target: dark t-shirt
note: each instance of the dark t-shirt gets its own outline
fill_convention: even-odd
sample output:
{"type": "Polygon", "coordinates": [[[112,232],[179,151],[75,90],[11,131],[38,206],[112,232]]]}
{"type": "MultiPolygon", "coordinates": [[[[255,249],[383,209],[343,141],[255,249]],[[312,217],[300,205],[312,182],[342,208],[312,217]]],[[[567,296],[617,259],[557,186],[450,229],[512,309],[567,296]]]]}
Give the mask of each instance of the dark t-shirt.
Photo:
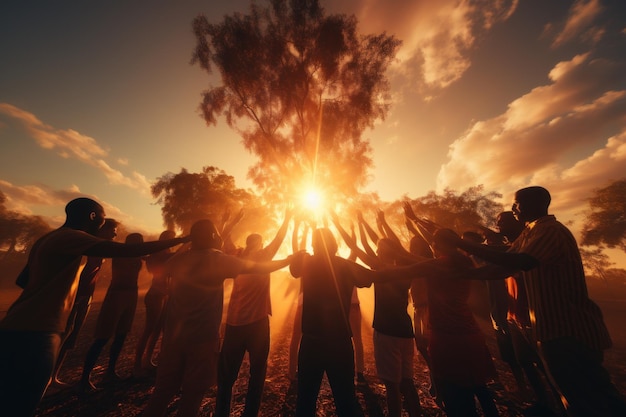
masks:
{"type": "Polygon", "coordinates": [[[356,263],[334,256],[329,259],[324,257],[307,255],[302,260],[302,264],[297,266],[293,264],[291,270],[293,276],[302,278],[301,285],[303,297],[302,314],[302,333],[309,336],[323,338],[331,341],[336,338],[350,338],[352,335],[348,320],[351,303],[352,292],[354,287],[370,287],[371,281],[359,270],[368,271],[356,263]]]}
{"type": "Polygon", "coordinates": [[[411,283],[408,279],[399,281],[385,282],[377,282],[374,284],[375,294],[375,304],[373,324],[374,329],[379,332],[389,336],[405,338],[413,338],[414,336],[412,321],[407,311],[408,305],[408,293],[411,283]]]}

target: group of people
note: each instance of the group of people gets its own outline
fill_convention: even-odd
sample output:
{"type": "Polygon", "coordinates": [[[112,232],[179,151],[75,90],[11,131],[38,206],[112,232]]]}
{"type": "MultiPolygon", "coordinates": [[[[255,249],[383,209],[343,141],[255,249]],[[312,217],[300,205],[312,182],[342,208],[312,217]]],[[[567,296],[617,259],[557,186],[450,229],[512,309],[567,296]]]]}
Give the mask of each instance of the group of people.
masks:
{"type": "Polygon", "coordinates": [[[548,213],[550,193],[540,186],[518,190],[511,211],[500,214],[497,223],[499,230],[459,235],[415,215],[409,203],[404,204],[406,225],[412,237],[407,250],[380,210],[376,217],[378,232],[357,214],[358,236],[353,225],[350,233],[344,229],[338,216],[331,213],[332,224],[350,250],[348,259],[338,256],[338,243],[330,228],[294,222],[291,255],[274,261],[294,215],[289,209],[273,240],[265,246],[261,234],[249,234],[244,248],[236,249],[229,236],[242,214],[218,227],[208,218],[194,223],[188,236],[176,238],[172,232],[164,232],[158,241],[143,242],[143,236],[131,233],[123,244],[114,242],[116,222],[106,219],[102,205],[83,197],[66,204],[66,224],[37,241],[18,280],[24,289],[0,323],[0,404],[14,416],[32,416],[51,379],[57,380],[63,360],[74,344],[91,302],[96,276],[104,258],[113,258],[113,277],[97,322],[95,339],[86,357],[80,386],[85,390],[95,389],[89,377],[103,347],[113,337],[106,377],[116,379],[115,365],[131,323],[137,301],[137,276],[144,260],[154,278],[146,297],[146,326],[137,346],[134,373],[141,374],[156,366],[155,388],[142,416],[163,416],[173,397],[180,392],[177,416],[196,416],[208,388],[217,384],[215,416],[230,416],[232,390],[246,352],[251,363],[243,416],[258,416],[261,404],[270,345],[270,273],[288,266],[292,276],[300,281],[300,294],[292,344],[297,361],[290,360],[289,376],[297,381],[296,416],[315,416],[318,396],[324,373],[331,387],[337,416],[362,416],[354,382],[363,378],[363,355],[357,287],[374,287],[373,345],[377,376],[385,387],[388,416],[400,417],[404,406],[410,417],[423,415],[413,373],[414,350],[420,352],[429,368],[432,395],[448,417],[478,416],[477,403],[486,417],[500,415],[488,383],[497,376],[484,336],[468,304],[472,280],[487,281],[491,314],[501,356],[510,366],[522,395],[535,403],[525,411],[530,416],[625,416],[626,404],[602,365],[603,351],[612,344],[599,307],[588,297],[579,249],[569,230],[548,213]],[[234,278],[221,341],[225,279],[234,278]],[[153,351],[163,328],[158,364],[153,364],[153,351]],[[310,229],[312,253],[304,251],[310,229]],[[190,241],[175,253],[168,249],[190,241]],[[412,301],[414,316],[407,314],[412,301]],[[88,260],[81,271],[83,255],[88,260]]]}

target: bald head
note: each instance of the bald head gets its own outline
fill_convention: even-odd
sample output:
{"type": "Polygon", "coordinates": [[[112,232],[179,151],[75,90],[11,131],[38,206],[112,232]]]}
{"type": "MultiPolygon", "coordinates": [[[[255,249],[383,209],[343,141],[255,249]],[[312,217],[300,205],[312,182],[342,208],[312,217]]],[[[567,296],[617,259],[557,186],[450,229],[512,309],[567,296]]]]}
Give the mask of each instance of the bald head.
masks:
{"type": "Polygon", "coordinates": [[[211,220],[207,219],[203,219],[196,222],[192,225],[190,233],[192,248],[197,249],[221,249],[222,245],[222,240],[215,226],[211,220]]]}
{"type": "Polygon", "coordinates": [[[72,200],[65,206],[66,220],[63,226],[81,230],[91,234],[96,234],[105,221],[105,214],[102,205],[89,198],[81,197],[72,200]]]}

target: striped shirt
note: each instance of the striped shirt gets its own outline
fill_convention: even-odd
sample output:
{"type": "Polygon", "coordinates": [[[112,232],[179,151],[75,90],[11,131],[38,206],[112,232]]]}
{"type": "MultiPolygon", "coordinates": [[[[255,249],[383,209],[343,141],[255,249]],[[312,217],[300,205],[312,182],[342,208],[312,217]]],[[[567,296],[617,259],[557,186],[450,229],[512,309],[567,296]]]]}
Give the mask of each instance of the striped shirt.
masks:
{"type": "Polygon", "coordinates": [[[509,252],[526,253],[539,261],[539,266],[521,273],[527,290],[530,319],[536,341],[545,341],[565,337],[572,337],[592,349],[601,350],[611,346],[611,340],[599,307],[589,298],[580,253],[575,239],[569,230],[552,215],[548,215],[531,222],[511,246],[509,252]]]}

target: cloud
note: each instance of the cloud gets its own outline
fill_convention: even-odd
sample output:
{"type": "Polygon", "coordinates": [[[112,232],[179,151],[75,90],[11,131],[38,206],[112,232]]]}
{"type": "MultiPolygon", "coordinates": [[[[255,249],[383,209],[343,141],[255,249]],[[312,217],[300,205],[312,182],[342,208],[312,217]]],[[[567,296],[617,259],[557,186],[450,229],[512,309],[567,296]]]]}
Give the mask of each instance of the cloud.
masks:
{"type": "Polygon", "coordinates": [[[7,103],[0,103],[0,113],[5,115],[21,124],[24,129],[42,148],[56,151],[58,155],[64,158],[76,159],[99,170],[108,179],[111,184],[120,185],[139,190],[146,195],[149,191],[150,185],[143,175],[133,171],[132,176],[127,176],[120,171],[112,168],[103,158],[108,156],[108,151],[101,147],[94,138],[84,135],[72,129],[59,129],[44,123],[31,113],[7,103]]]}
{"type": "Polygon", "coordinates": [[[18,186],[4,180],[0,180],[0,190],[4,193],[7,198],[6,205],[8,209],[25,214],[33,214],[29,207],[34,205],[49,206],[54,206],[67,204],[69,195],[78,196],[80,191],[75,188],[67,191],[53,191],[44,185],[32,185],[18,186]]]}
{"type": "Polygon", "coordinates": [[[153,233],[146,230],[142,230],[140,223],[132,216],[127,214],[117,207],[101,199],[96,196],[83,193],[78,186],[73,185],[67,189],[54,189],[42,184],[16,185],[4,180],[0,180],[0,190],[7,198],[5,204],[7,209],[20,213],[29,215],[45,212],[51,213],[52,212],[59,213],[46,216],[41,216],[53,227],[58,227],[64,222],[65,218],[64,209],[66,204],[74,198],[83,197],[91,198],[100,203],[104,208],[107,217],[115,218],[124,224],[131,225],[137,230],[145,234],[149,234],[153,233]],[[39,207],[34,214],[32,209],[35,206],[39,207]],[[41,208],[47,208],[45,211],[41,208]]]}
{"type": "Polygon", "coordinates": [[[366,33],[376,33],[393,29],[392,33],[404,42],[397,56],[401,65],[395,69],[428,89],[442,89],[457,81],[471,65],[469,53],[479,40],[494,24],[507,20],[516,9],[519,0],[479,1],[474,2],[451,0],[428,1],[394,0],[363,0],[358,4],[350,3],[350,13],[356,13],[361,30],[366,33]]]}
{"type": "Polygon", "coordinates": [[[593,25],[594,21],[604,10],[599,0],[576,0],[570,9],[567,18],[562,30],[556,35],[552,45],[554,48],[560,46],[567,42],[579,37],[594,44],[598,42],[604,33],[604,29],[593,25]]]}
{"type": "Polygon", "coordinates": [[[450,145],[447,162],[441,169],[438,176],[438,188],[466,189],[468,185],[483,184],[488,189],[510,195],[515,189],[532,184],[544,185],[556,194],[553,207],[570,210],[579,209],[594,188],[624,175],[626,148],[626,91],[609,88],[626,80],[624,67],[610,61],[592,58],[590,54],[583,54],[557,64],[549,74],[551,83],[534,89],[510,103],[505,112],[491,119],[474,122],[464,134],[450,145]],[[617,132],[607,140],[607,131],[617,132]]]}

